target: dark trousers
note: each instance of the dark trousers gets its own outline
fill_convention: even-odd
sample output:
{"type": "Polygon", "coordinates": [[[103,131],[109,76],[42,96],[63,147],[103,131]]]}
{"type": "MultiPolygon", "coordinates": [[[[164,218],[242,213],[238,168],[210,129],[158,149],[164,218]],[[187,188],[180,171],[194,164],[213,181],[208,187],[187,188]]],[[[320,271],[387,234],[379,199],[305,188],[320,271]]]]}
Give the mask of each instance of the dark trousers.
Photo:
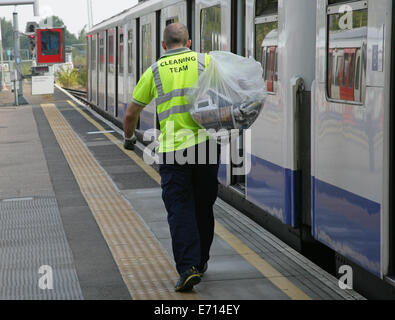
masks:
{"type": "Polygon", "coordinates": [[[160,164],[160,173],[162,180],[162,197],[168,213],[168,219],[172,240],[172,245],[174,257],[176,263],[177,271],[181,274],[195,266],[199,266],[209,261],[210,255],[210,250],[214,236],[214,218],[213,207],[218,195],[218,174],[219,164],[212,165],[208,164],[204,165],[192,164],[181,165],[175,164],[160,164]]]}

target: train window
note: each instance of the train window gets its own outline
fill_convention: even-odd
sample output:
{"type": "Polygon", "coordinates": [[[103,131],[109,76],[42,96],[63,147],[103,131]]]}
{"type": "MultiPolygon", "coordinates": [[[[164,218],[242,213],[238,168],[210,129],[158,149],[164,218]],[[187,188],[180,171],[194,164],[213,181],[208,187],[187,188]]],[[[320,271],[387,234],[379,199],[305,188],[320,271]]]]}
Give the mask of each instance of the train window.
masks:
{"type": "Polygon", "coordinates": [[[367,61],[367,39],[368,11],[366,2],[357,1],[344,4],[340,4],[328,7],[328,39],[327,68],[328,79],[327,88],[329,98],[342,101],[362,102],[363,93],[361,91],[366,89],[365,80],[367,61]],[[334,58],[334,57],[336,57],[336,64],[334,58]]]}
{"type": "Polygon", "coordinates": [[[143,69],[142,71],[144,72],[151,66],[152,62],[152,29],[151,24],[146,24],[142,26],[142,65],[143,69]]]}
{"type": "Polygon", "coordinates": [[[100,48],[99,52],[100,58],[100,71],[103,72],[105,71],[105,57],[104,59],[105,55],[104,44],[104,39],[100,39],[100,48]]]}
{"type": "Polygon", "coordinates": [[[92,66],[91,67],[92,70],[96,70],[96,62],[97,64],[96,57],[96,52],[97,46],[96,48],[97,43],[96,39],[92,39],[91,44],[91,62],[92,66]]]}
{"type": "Polygon", "coordinates": [[[60,32],[50,31],[41,31],[41,54],[42,56],[55,55],[59,55],[60,49],[60,36],[61,38],[60,32]]]}
{"type": "Polygon", "coordinates": [[[350,59],[350,65],[349,70],[350,68],[349,75],[349,80],[348,82],[349,88],[353,88],[354,86],[355,68],[355,55],[356,54],[352,53],[350,59]]]}
{"type": "Polygon", "coordinates": [[[349,73],[349,65],[348,67],[349,61],[349,54],[347,53],[345,53],[344,60],[343,70],[342,77],[342,86],[345,87],[346,87],[346,80],[349,73]]]}
{"type": "Polygon", "coordinates": [[[357,62],[356,68],[355,85],[355,89],[358,90],[359,90],[360,76],[360,57],[358,57],[357,62]]]}
{"type": "Polygon", "coordinates": [[[109,35],[108,40],[108,72],[110,73],[114,73],[115,64],[114,53],[114,37],[113,35],[109,35]]]}
{"type": "Polygon", "coordinates": [[[179,21],[178,17],[173,17],[173,18],[166,20],[166,26],[167,26],[174,23],[178,23],[179,21]]]}
{"type": "Polygon", "coordinates": [[[128,72],[129,74],[133,74],[133,30],[129,30],[128,33],[128,72]]]}
{"type": "Polygon", "coordinates": [[[334,59],[332,50],[330,50],[328,57],[328,71],[329,69],[328,76],[328,81],[329,87],[332,83],[333,75],[333,61],[334,59]]]}
{"type": "Polygon", "coordinates": [[[278,49],[277,51],[278,44],[277,35],[278,25],[278,21],[271,21],[273,22],[260,23],[256,23],[255,30],[255,59],[261,63],[264,70],[264,78],[267,83],[267,88],[268,92],[275,93],[277,85],[278,77],[278,49]]]}
{"type": "Polygon", "coordinates": [[[221,50],[221,7],[218,5],[212,7],[201,9],[201,52],[208,52],[216,50],[221,50]]]}
{"type": "Polygon", "coordinates": [[[119,40],[119,73],[123,74],[124,72],[124,34],[122,33],[120,33],[119,40]]]}
{"type": "Polygon", "coordinates": [[[262,63],[264,57],[262,55],[264,48],[272,45],[277,47],[277,34],[278,22],[277,21],[273,22],[259,24],[256,24],[255,31],[255,59],[262,63]]]}
{"type": "Polygon", "coordinates": [[[255,0],[255,59],[262,64],[264,71],[263,76],[266,81],[267,91],[273,93],[277,92],[278,72],[278,15],[277,17],[278,9],[278,0],[255,0]]]}
{"type": "Polygon", "coordinates": [[[273,14],[278,12],[278,0],[256,0],[255,5],[256,16],[260,16],[264,15],[273,14]]]}
{"type": "Polygon", "coordinates": [[[267,90],[268,92],[272,92],[272,93],[276,92],[277,82],[277,55],[278,55],[277,51],[277,47],[272,46],[274,47],[269,47],[265,49],[263,54],[264,58],[263,60],[264,78],[266,80],[267,90]]]}
{"type": "Polygon", "coordinates": [[[335,86],[339,87],[340,85],[340,77],[341,67],[343,62],[343,58],[342,56],[338,56],[337,59],[336,69],[335,78],[335,86]]]}

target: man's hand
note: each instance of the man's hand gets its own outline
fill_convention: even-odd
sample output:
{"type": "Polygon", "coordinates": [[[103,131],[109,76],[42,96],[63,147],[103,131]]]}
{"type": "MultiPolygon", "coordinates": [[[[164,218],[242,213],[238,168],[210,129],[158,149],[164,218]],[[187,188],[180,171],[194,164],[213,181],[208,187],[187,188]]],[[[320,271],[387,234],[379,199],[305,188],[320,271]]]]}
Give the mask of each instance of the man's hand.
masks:
{"type": "Polygon", "coordinates": [[[134,151],[137,140],[134,134],[140,114],[143,109],[142,107],[132,102],[128,107],[124,118],[124,136],[125,138],[124,143],[124,147],[127,151],[128,150],[134,151]],[[131,137],[132,138],[127,138],[127,137],[131,137]]]}
{"type": "Polygon", "coordinates": [[[135,149],[135,145],[137,141],[137,139],[134,135],[133,137],[129,139],[125,137],[124,142],[124,148],[127,150],[134,151],[135,149]]]}

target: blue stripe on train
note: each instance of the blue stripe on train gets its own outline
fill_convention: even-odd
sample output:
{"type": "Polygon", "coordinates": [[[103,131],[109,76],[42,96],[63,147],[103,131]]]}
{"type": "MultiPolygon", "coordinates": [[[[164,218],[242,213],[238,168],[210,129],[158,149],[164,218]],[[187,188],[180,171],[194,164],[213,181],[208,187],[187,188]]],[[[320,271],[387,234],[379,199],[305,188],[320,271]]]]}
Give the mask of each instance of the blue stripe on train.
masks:
{"type": "Polygon", "coordinates": [[[251,158],[251,170],[247,177],[247,200],[248,200],[262,209],[280,220],[285,224],[297,227],[299,223],[300,211],[298,207],[298,197],[300,176],[300,172],[286,169],[267,161],[252,155],[251,158]]]}
{"type": "Polygon", "coordinates": [[[380,276],[381,251],[381,205],[377,203],[364,198],[319,180],[313,178],[312,220],[313,226],[313,234],[316,239],[325,244],[337,252],[378,276],[380,276]]]}
{"type": "Polygon", "coordinates": [[[226,185],[227,181],[227,165],[223,164],[222,163],[219,167],[218,179],[219,181],[222,185],[226,185]]]}

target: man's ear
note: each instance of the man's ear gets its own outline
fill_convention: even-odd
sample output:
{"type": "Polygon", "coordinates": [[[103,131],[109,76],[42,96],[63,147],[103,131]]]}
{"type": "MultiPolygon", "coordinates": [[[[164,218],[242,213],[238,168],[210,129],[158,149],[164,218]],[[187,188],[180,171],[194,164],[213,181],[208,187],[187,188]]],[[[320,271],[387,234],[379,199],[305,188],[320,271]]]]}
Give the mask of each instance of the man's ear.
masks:
{"type": "Polygon", "coordinates": [[[188,40],[187,44],[187,48],[189,48],[190,49],[192,44],[192,40],[188,40]]]}
{"type": "Polygon", "coordinates": [[[166,51],[167,51],[167,47],[164,41],[162,41],[162,48],[166,51]]]}

